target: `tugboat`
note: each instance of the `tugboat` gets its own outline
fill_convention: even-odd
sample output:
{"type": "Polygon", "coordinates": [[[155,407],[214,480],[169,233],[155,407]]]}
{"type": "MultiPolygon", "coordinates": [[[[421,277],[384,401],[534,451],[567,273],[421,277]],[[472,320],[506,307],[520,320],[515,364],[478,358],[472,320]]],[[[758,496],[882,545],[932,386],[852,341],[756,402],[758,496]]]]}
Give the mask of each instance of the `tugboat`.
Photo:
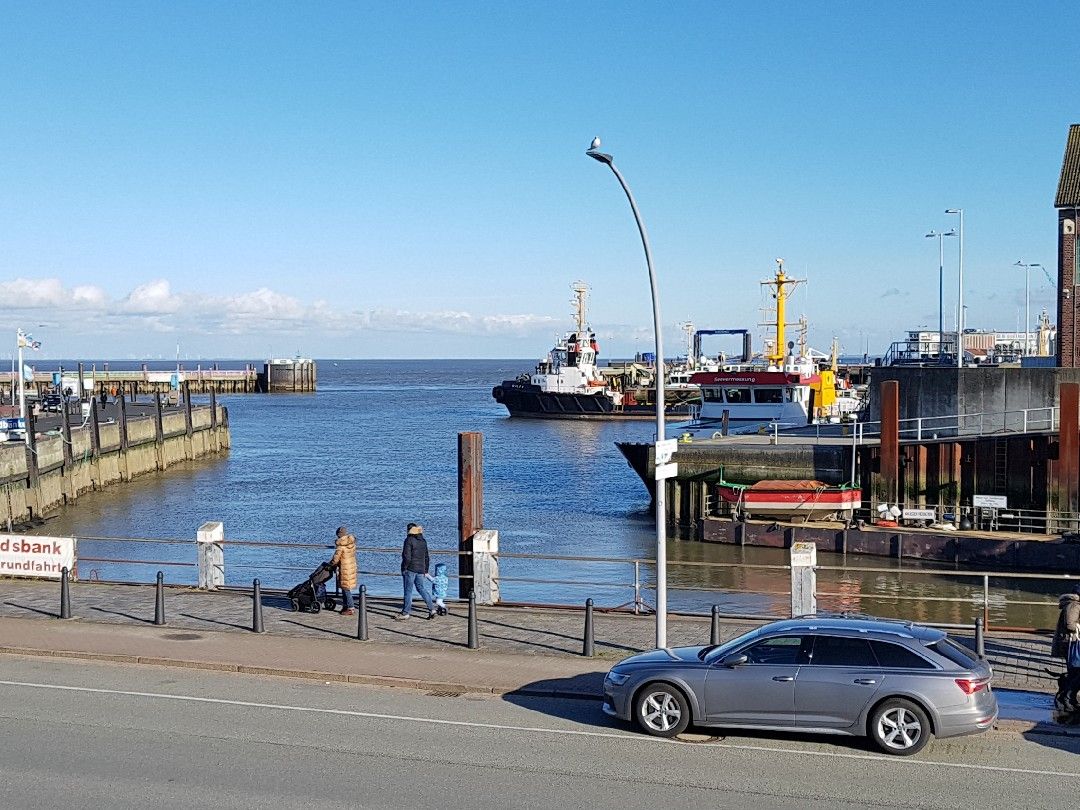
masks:
{"type": "MultiPolygon", "coordinates": [[[[554,419],[653,419],[656,413],[655,388],[652,384],[652,374],[635,365],[621,369],[602,369],[597,366],[598,343],[586,320],[587,285],[579,281],[573,285],[575,328],[558,341],[546,357],[540,360],[532,374],[524,374],[513,380],[506,380],[492,390],[492,398],[506,407],[511,417],[554,419]]],[[[692,416],[692,408],[700,404],[700,389],[695,385],[666,389],[666,419],[684,420],[692,416]]],[[[663,361],[659,358],[657,368],[665,369],[663,361]]]]}

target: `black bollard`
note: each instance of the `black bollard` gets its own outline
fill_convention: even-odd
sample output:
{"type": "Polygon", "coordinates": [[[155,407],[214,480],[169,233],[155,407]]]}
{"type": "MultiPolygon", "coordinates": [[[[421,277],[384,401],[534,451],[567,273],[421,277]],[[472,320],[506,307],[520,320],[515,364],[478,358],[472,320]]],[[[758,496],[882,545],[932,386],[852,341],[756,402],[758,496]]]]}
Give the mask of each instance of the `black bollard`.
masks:
{"type": "Polygon", "coordinates": [[[261,593],[260,583],[259,579],[253,579],[253,608],[252,631],[256,633],[264,633],[261,593]]]}
{"type": "Polygon", "coordinates": [[[984,621],[982,617],[978,617],[975,622],[975,635],[976,653],[981,660],[986,658],[985,650],[984,631],[984,621]]]}
{"type": "Polygon", "coordinates": [[[713,605],[711,612],[710,645],[720,645],[720,626],[719,619],[720,605],[713,605]]]}
{"type": "Polygon", "coordinates": [[[469,649],[479,649],[475,595],[475,591],[470,591],[468,605],[468,640],[467,645],[469,649]]]}
{"type": "Polygon", "coordinates": [[[156,595],[155,608],[154,625],[158,626],[162,626],[166,624],[165,618],[164,601],[163,573],[158,570],[156,578],[156,595]]]}
{"type": "Polygon", "coordinates": [[[592,598],[588,598],[585,604],[585,620],[583,646],[582,655],[586,657],[594,657],[594,637],[593,614],[594,603],[592,598]]]}
{"type": "Polygon", "coordinates": [[[361,641],[368,641],[368,633],[367,598],[366,585],[360,585],[359,592],[359,610],[357,634],[357,639],[361,641]]]}
{"type": "Polygon", "coordinates": [[[61,586],[60,609],[59,619],[68,619],[72,618],[71,612],[69,582],[69,570],[65,566],[61,571],[61,586]]]}

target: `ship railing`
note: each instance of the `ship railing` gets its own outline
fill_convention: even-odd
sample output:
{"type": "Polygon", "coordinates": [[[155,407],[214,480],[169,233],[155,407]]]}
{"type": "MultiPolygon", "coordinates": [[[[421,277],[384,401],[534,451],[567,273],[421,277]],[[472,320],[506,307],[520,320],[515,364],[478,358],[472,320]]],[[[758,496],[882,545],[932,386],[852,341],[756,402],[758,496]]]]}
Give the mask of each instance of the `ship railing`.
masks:
{"type": "MultiPolygon", "coordinates": [[[[1080,579],[1077,575],[911,566],[835,565],[817,565],[817,600],[821,610],[860,612],[942,626],[970,627],[976,617],[995,630],[1046,631],[1053,627],[1058,613],[1057,595],[1070,590],[1080,579]],[[953,595],[934,593],[934,579],[947,583],[953,595]],[[1022,616],[1023,628],[1009,616],[1022,616]]],[[[586,597],[595,598],[599,609],[651,613],[655,584],[655,560],[645,557],[567,555],[499,552],[501,604],[529,604],[550,607],[579,607],[586,597]]],[[[790,611],[789,565],[668,559],[667,587],[673,612],[690,615],[708,615],[716,605],[721,618],[760,620],[785,617],[790,611]]],[[[156,570],[164,568],[170,585],[194,585],[198,576],[192,539],[157,538],[79,537],[78,576],[84,581],[128,584],[153,582],[156,570]]],[[[252,578],[259,577],[266,593],[287,589],[302,581],[334,552],[332,543],[238,540],[224,540],[226,589],[249,589],[252,578]]],[[[357,546],[359,575],[373,597],[400,598],[400,547],[357,546]]],[[[432,547],[429,553],[436,559],[468,558],[468,551],[432,547]]],[[[450,579],[471,579],[470,575],[454,573],[451,565],[450,579]]]]}
{"type": "MultiPolygon", "coordinates": [[[[962,521],[969,521],[973,530],[1004,533],[1080,535],[1080,516],[1075,512],[1052,510],[1008,507],[1006,497],[1000,495],[1002,506],[963,506],[906,502],[895,503],[900,512],[897,522],[909,528],[950,527],[945,530],[959,527],[962,521]]],[[[879,515],[879,504],[889,508],[893,503],[873,500],[869,503],[868,507],[856,510],[855,516],[868,522],[879,515]]]]}

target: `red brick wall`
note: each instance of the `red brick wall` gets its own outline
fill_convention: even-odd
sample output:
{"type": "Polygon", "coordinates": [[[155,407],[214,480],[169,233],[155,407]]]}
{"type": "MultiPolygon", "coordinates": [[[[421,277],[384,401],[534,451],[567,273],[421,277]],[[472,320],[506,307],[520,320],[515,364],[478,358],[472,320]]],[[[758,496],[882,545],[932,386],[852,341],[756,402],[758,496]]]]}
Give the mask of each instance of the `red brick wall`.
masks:
{"type": "Polygon", "coordinates": [[[1060,209],[1058,228],[1058,309],[1057,352],[1058,366],[1066,368],[1080,368],[1080,337],[1077,333],[1077,327],[1080,323],[1078,312],[1080,301],[1075,293],[1076,237],[1077,209],[1060,209]],[[1066,233],[1066,220],[1072,222],[1071,233],[1066,233]]]}

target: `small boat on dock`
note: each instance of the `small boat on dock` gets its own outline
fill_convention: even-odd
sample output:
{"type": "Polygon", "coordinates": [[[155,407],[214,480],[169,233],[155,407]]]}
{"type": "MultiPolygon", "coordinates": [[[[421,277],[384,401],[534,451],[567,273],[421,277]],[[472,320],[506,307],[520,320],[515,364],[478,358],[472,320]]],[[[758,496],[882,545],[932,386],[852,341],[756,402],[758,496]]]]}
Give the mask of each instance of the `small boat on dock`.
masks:
{"type": "Polygon", "coordinates": [[[861,506],[861,490],[849,484],[830,485],[814,480],[767,480],[748,485],[721,481],[716,484],[716,493],[720,501],[728,506],[733,517],[744,519],[765,517],[780,520],[800,520],[804,521],[831,520],[841,516],[848,518],[861,506]]]}
{"type": "MultiPolygon", "coordinates": [[[[579,282],[574,285],[575,329],[562,337],[538,364],[532,374],[523,374],[512,380],[506,380],[492,389],[493,399],[506,407],[511,417],[554,419],[648,420],[656,417],[655,376],[657,367],[664,368],[662,360],[651,367],[638,363],[624,364],[618,367],[602,368],[597,365],[599,345],[586,320],[587,285],[579,282]]],[[[700,388],[695,384],[666,386],[665,415],[668,420],[686,420],[700,403],[700,388]]]]}

